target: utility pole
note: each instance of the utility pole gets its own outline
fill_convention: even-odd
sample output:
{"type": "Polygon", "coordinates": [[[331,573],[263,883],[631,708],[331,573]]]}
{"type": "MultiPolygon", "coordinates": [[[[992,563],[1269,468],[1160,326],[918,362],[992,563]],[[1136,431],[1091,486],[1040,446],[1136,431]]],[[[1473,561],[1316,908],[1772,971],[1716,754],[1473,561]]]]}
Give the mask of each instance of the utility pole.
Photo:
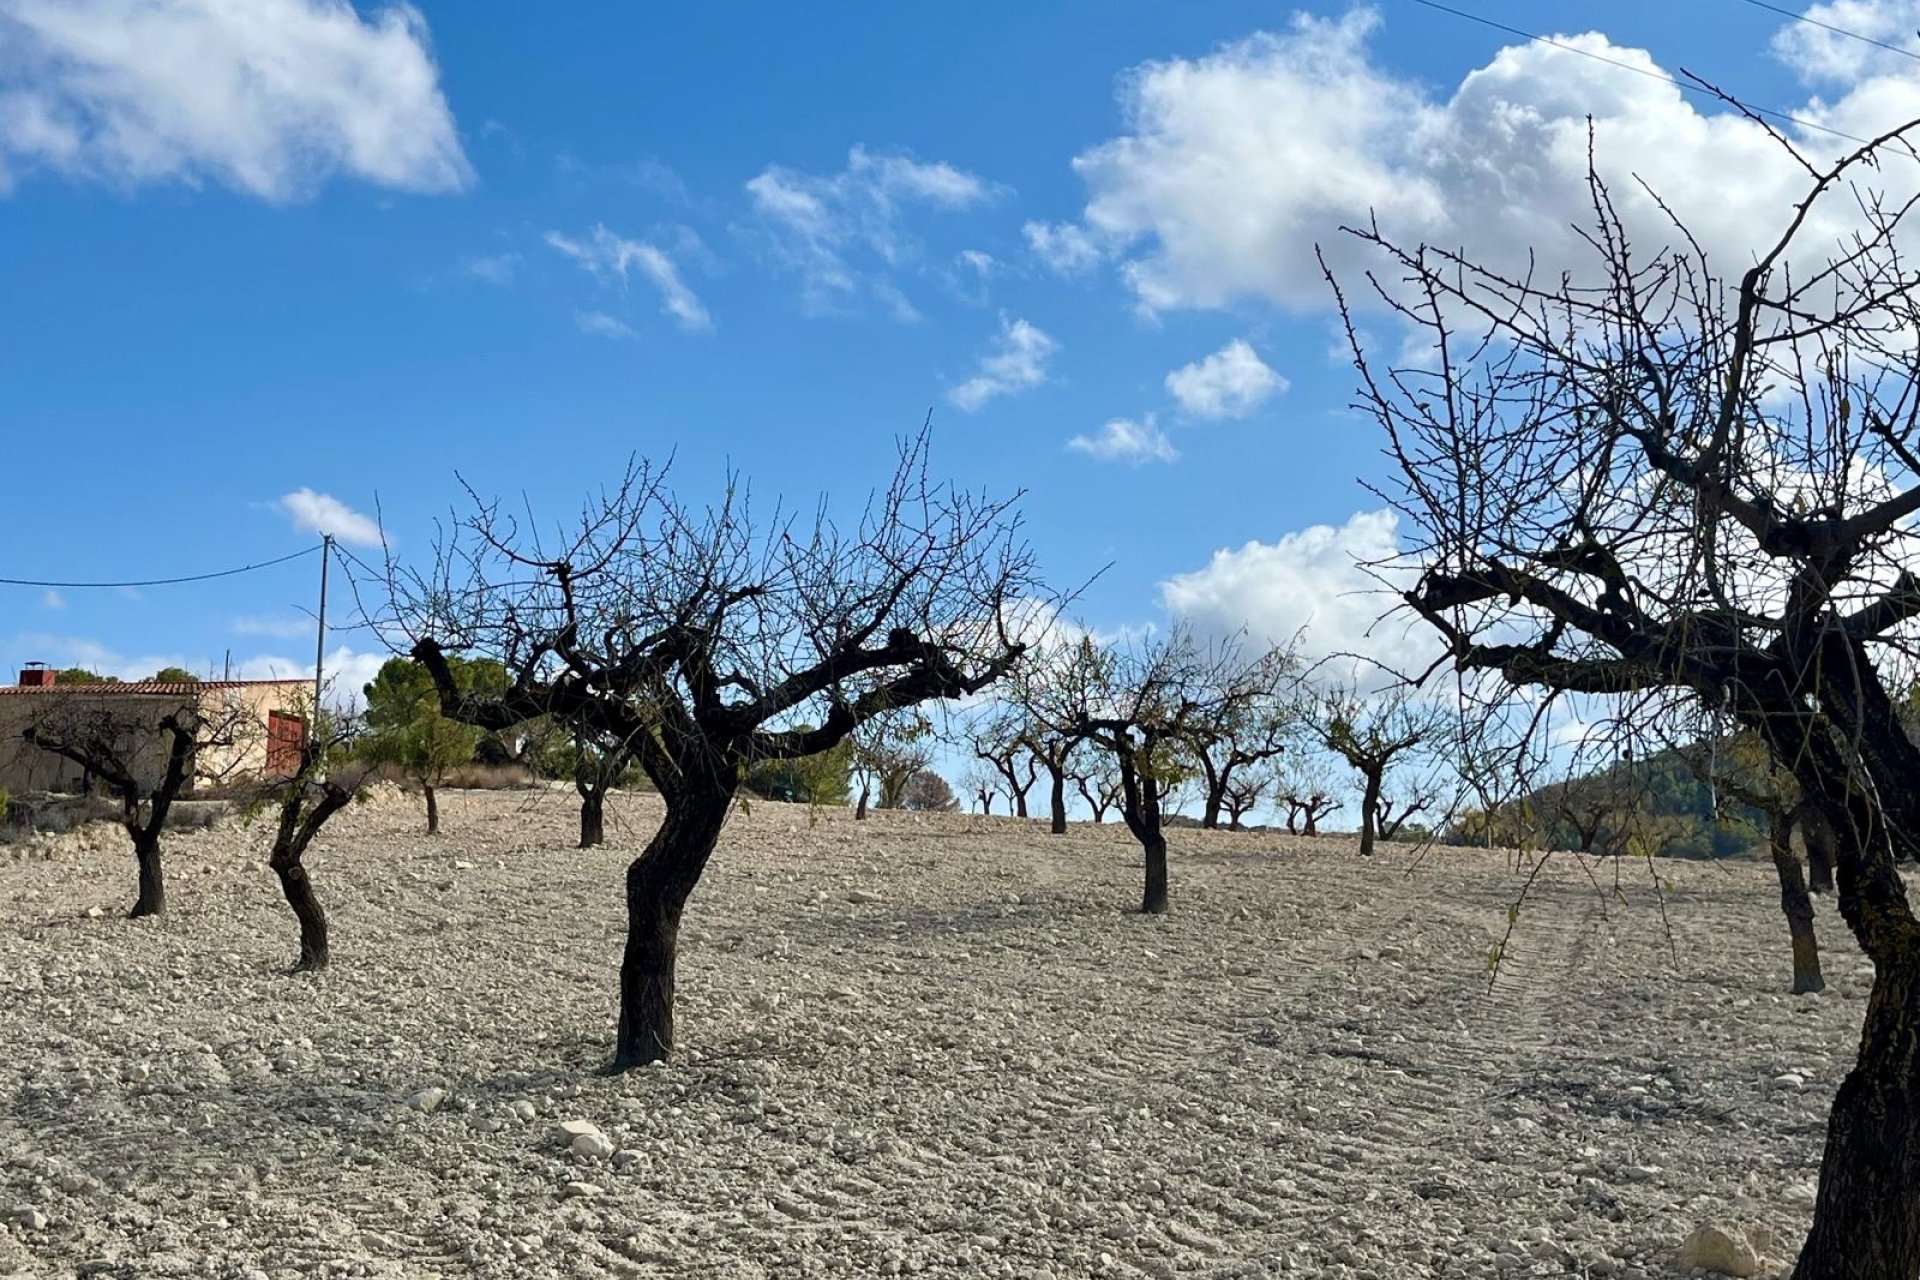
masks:
{"type": "Polygon", "coordinates": [[[310,742],[318,742],[318,736],[324,669],[324,648],[326,636],[326,612],[328,569],[333,538],[331,534],[324,534],[322,548],[322,570],[320,579],[319,602],[317,621],[316,653],[314,683],[314,694],[315,700],[309,728],[310,742]]]}

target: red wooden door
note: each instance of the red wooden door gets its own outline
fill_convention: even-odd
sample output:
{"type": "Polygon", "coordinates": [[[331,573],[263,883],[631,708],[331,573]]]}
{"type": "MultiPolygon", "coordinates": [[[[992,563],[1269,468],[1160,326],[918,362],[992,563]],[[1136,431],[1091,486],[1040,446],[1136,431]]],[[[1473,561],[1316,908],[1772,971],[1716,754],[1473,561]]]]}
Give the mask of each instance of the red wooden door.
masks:
{"type": "Polygon", "coordinates": [[[288,777],[298,772],[306,739],[306,726],[303,718],[274,711],[269,713],[267,755],[267,768],[270,775],[277,777],[288,777]]]}

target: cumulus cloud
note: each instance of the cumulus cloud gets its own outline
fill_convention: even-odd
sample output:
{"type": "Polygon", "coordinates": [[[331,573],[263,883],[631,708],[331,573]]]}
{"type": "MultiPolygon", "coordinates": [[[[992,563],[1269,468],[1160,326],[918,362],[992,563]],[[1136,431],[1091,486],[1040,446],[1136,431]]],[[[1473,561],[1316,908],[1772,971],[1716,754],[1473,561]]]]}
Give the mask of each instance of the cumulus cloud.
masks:
{"type": "Polygon", "coordinates": [[[556,231],[545,234],[545,243],[595,276],[624,288],[631,274],[637,273],[655,288],[661,297],[661,309],[683,329],[693,331],[712,329],[712,317],[699,299],[683,281],[672,258],[654,244],[620,237],[602,225],[596,225],[585,238],[574,238],[556,231]]]}
{"type": "Polygon", "coordinates": [[[376,547],[384,544],[382,531],[376,521],[330,495],[303,487],[280,497],[274,505],[297,529],[314,534],[330,534],[341,542],[359,546],[376,547]]]}
{"type": "Polygon", "coordinates": [[[1399,556],[1398,518],[1390,509],[1356,513],[1340,526],[1318,525],[1286,534],[1271,543],[1251,541],[1240,547],[1217,550],[1203,568],[1169,578],[1159,586],[1163,607],[1207,635],[1246,634],[1256,642],[1280,645],[1301,637],[1301,655],[1334,678],[1376,683],[1383,678],[1373,663],[1404,673],[1423,670],[1438,653],[1437,641],[1425,624],[1402,614],[1384,618],[1399,602],[1366,567],[1399,556]],[[1354,663],[1336,655],[1361,654],[1371,662],[1354,663]]]}
{"type": "Polygon", "coordinates": [[[1001,315],[999,331],[974,375],[948,390],[949,401],[964,411],[975,412],[994,398],[1027,390],[1046,382],[1048,365],[1060,345],[1051,337],[1028,321],[1001,315]]]}
{"type": "Polygon", "coordinates": [[[1195,417],[1213,419],[1248,416],[1276,394],[1286,391],[1289,385],[1287,380],[1268,367],[1245,339],[1235,339],[1211,355],[1173,371],[1165,379],[1166,388],[1185,412],[1195,417]]]}
{"type": "Polygon", "coordinates": [[[1152,414],[1147,414],[1139,421],[1121,418],[1109,419],[1097,433],[1075,435],[1066,442],[1069,449],[1106,461],[1114,461],[1137,465],[1149,462],[1171,462],[1179,456],[1171,442],[1158,427],[1152,414]]]}
{"type": "Polygon", "coordinates": [[[850,151],[847,166],[837,174],[813,175],[773,164],[745,184],[773,260],[801,277],[803,306],[812,313],[832,313],[856,309],[863,298],[876,299],[901,318],[913,318],[914,310],[891,280],[891,273],[917,256],[918,246],[906,228],[906,210],[916,206],[946,211],[962,210],[988,201],[996,192],[985,180],[943,162],[922,162],[903,155],[874,154],[857,145],[850,151]]]}
{"type": "MultiPolygon", "coordinates": [[[[1556,36],[1565,49],[1532,43],[1505,48],[1442,96],[1375,65],[1368,46],[1380,16],[1363,8],[1333,20],[1298,15],[1284,32],[1253,35],[1203,56],[1143,64],[1125,80],[1125,132],[1076,157],[1089,196],[1080,224],[1092,241],[1116,245],[1125,279],[1146,309],[1221,307],[1246,296],[1317,310],[1329,301],[1314,248],[1323,248],[1336,272],[1352,279],[1373,258],[1339,227],[1373,219],[1394,239],[1441,244],[1502,269],[1525,270],[1529,251],[1541,277],[1590,264],[1592,253],[1573,228],[1592,217],[1586,178],[1590,119],[1597,163],[1641,256],[1677,238],[1654,193],[1668,202],[1725,270],[1737,270],[1780,232],[1809,183],[1803,168],[1764,129],[1730,111],[1697,107],[1645,50],[1617,45],[1598,32],[1556,36]]],[[[1874,61],[1832,51],[1817,36],[1782,35],[1786,56],[1824,77],[1856,77],[1833,102],[1810,101],[1798,113],[1828,127],[1870,137],[1892,121],[1920,117],[1920,76],[1876,74],[1874,61]]],[[[1860,215],[1843,196],[1810,227],[1807,243],[1832,244],[1860,215]]],[[[1846,0],[1849,19],[1872,7],[1879,28],[1906,22],[1913,5],[1846,0]]],[[[1818,163],[1853,144],[1810,132],[1795,141],[1818,163]]],[[[1901,164],[1879,174],[1898,199],[1920,176],[1901,164]]]]}
{"type": "Polygon", "coordinates": [[[218,183],[272,201],[300,200],[337,175],[411,192],[460,190],[472,179],[430,50],[426,22],[411,4],[395,4],[363,17],[348,0],[250,0],[244,5],[208,0],[0,0],[0,190],[10,172],[42,168],[77,178],[129,186],[166,181],[218,183]]]}

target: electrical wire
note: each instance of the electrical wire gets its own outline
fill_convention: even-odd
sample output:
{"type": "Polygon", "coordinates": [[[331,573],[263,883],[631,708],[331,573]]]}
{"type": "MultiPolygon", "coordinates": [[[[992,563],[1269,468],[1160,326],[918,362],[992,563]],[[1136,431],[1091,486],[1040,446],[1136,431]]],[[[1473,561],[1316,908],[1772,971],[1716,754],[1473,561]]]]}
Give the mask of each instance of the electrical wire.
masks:
{"type": "Polygon", "coordinates": [[[277,566],[318,552],[323,544],[318,544],[272,560],[207,573],[167,578],[120,581],[63,581],[0,577],[0,586],[14,586],[68,589],[156,587],[198,582],[234,576],[277,566]]]}
{"type": "Polygon", "coordinates": [[[1777,120],[1802,129],[1826,134],[1864,146],[1869,140],[1792,114],[1754,105],[1729,94],[1723,94],[1699,84],[1689,83],[1664,72],[1651,70],[1622,61],[1433,0],[1409,0],[1414,4],[1503,32],[1536,43],[1571,53],[1674,86],[1683,91],[1724,99],[1756,115],[1777,120]]]}
{"type": "Polygon", "coordinates": [[[1741,0],[1746,4],[1805,24],[1897,54],[1920,63],[1920,55],[1910,49],[1834,25],[1762,0],[1741,0]]]}

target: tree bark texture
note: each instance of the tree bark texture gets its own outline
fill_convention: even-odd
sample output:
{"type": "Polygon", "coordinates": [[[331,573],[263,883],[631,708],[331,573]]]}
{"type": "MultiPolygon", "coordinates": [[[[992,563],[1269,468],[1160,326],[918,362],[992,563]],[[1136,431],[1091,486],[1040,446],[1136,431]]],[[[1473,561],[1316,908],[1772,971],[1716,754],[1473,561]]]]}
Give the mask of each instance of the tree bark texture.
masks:
{"type": "Polygon", "coordinates": [[[605,839],[604,822],[604,795],[590,792],[583,794],[581,803],[579,848],[584,850],[602,845],[605,839]]]}
{"type": "Polygon", "coordinates": [[[1824,990],[1824,982],[1820,965],[1812,902],[1799,860],[1791,847],[1789,826],[1785,820],[1775,819],[1770,822],[1770,852],[1780,882],[1782,908],[1788,922],[1793,959],[1792,994],[1808,994],[1824,990]]]}
{"type": "Polygon", "coordinates": [[[1051,818],[1050,833],[1056,835],[1066,834],[1067,828],[1066,801],[1065,797],[1066,779],[1065,770],[1052,770],[1050,793],[1051,818]]]}
{"type": "Polygon", "coordinates": [[[137,864],[138,888],[136,900],[129,912],[130,919],[162,914],[165,909],[165,892],[161,850],[158,835],[140,832],[134,836],[134,850],[137,864]]]}
{"type": "Polygon", "coordinates": [[[431,785],[423,786],[425,802],[427,827],[426,831],[428,835],[439,835],[439,812],[435,787],[431,785]]]}
{"type": "Polygon", "coordinates": [[[329,962],[327,917],[313,889],[305,868],[298,858],[289,859],[275,858],[271,864],[278,878],[285,896],[299,924],[301,949],[293,972],[311,972],[325,969],[329,962]]]}
{"type": "Polygon", "coordinates": [[[619,1072],[667,1058],[674,1044],[673,1013],[678,930],[683,909],[719,837],[731,800],[731,793],[723,792],[671,803],[661,827],[629,867],[626,879],[628,930],[620,977],[620,1008],[615,1048],[609,1070],[619,1072]]]}

